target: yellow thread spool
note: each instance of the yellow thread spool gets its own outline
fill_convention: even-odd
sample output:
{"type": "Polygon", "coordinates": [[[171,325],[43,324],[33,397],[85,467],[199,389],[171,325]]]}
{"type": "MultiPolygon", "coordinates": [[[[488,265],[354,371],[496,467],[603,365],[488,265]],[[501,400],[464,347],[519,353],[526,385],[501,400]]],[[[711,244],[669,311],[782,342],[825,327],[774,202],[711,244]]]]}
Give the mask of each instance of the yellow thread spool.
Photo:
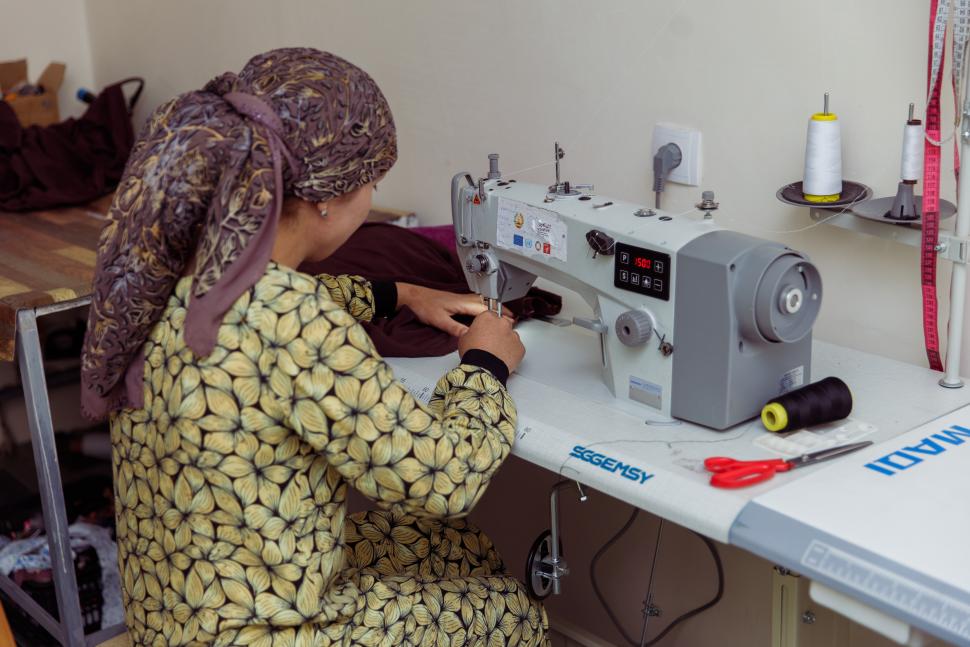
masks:
{"type": "Polygon", "coordinates": [[[762,410],[761,415],[761,419],[766,429],[773,432],[778,432],[784,429],[788,426],[788,416],[787,412],[783,406],[775,401],[766,405],[762,410]]]}
{"type": "Polygon", "coordinates": [[[761,421],[767,430],[776,433],[792,431],[847,418],[851,414],[853,401],[851,391],[843,381],[835,377],[828,377],[816,382],[796,389],[771,400],[762,408],[761,421]]]}

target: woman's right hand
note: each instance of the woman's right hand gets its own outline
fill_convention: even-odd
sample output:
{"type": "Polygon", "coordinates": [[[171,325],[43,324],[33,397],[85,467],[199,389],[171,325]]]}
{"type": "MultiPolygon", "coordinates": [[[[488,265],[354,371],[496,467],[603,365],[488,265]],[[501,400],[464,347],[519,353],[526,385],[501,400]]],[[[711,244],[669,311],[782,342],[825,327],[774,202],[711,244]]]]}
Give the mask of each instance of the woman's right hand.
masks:
{"type": "Polygon", "coordinates": [[[510,373],[515,371],[525,354],[525,349],[519,337],[518,333],[513,330],[513,321],[506,317],[501,317],[491,311],[486,311],[476,316],[468,330],[459,338],[458,347],[459,353],[462,357],[467,350],[476,349],[487,351],[504,362],[508,368],[510,373]]]}

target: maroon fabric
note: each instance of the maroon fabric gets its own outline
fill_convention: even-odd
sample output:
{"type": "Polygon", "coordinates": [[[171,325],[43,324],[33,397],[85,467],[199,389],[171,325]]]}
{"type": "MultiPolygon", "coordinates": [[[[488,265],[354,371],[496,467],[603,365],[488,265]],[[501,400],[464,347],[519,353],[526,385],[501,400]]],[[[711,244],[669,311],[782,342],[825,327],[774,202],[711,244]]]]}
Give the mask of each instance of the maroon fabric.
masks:
{"type": "MultiPolygon", "coordinates": [[[[302,264],[299,270],[309,274],[348,274],[361,275],[372,281],[397,281],[457,293],[467,293],[469,289],[453,245],[445,246],[439,240],[455,241],[452,227],[433,229],[434,240],[408,229],[381,223],[364,224],[332,257],[320,262],[302,264]],[[450,235],[441,236],[450,229],[450,235]]],[[[447,355],[457,349],[457,338],[419,321],[411,310],[405,307],[400,309],[394,316],[363,324],[378,350],[384,357],[414,357],[447,355]]],[[[520,319],[554,315],[560,312],[562,304],[561,296],[533,287],[527,296],[504,305],[520,319]]],[[[466,324],[470,319],[458,317],[466,324]]]]}
{"type": "Polygon", "coordinates": [[[416,227],[410,228],[410,231],[417,233],[436,242],[450,250],[455,249],[455,238],[454,227],[451,225],[436,226],[416,227]]]}
{"type": "Polygon", "coordinates": [[[0,102],[0,211],[24,211],[87,203],[111,191],[120,182],[134,139],[128,106],[122,90],[123,82],[105,88],[95,99],[81,117],[46,126],[22,127],[12,109],[6,102],[0,102]]]}

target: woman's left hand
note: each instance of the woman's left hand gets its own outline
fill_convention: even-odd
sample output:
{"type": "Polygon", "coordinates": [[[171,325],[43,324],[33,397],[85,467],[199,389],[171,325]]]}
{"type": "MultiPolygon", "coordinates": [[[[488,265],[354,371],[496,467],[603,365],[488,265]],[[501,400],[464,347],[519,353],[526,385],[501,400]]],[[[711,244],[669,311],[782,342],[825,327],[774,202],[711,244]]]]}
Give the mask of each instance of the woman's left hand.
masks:
{"type": "Polygon", "coordinates": [[[458,337],[468,331],[468,327],[451,318],[455,315],[467,315],[474,317],[487,309],[478,294],[458,294],[405,283],[397,283],[398,307],[407,306],[412,310],[420,321],[458,337]]]}

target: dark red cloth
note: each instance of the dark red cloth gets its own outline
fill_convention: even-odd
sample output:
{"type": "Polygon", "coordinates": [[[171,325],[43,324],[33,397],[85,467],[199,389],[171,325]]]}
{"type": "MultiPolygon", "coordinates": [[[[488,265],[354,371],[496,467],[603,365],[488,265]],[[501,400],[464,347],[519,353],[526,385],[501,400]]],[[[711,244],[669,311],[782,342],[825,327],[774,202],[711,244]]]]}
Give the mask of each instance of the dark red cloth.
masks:
{"type": "Polygon", "coordinates": [[[6,102],[0,102],[0,211],[26,211],[87,203],[111,191],[120,180],[134,140],[129,109],[122,88],[125,81],[107,87],[98,95],[80,118],[67,120],[53,125],[22,127],[12,109],[6,102]]]}
{"type": "MultiPolygon", "coordinates": [[[[332,256],[321,262],[302,264],[299,270],[309,274],[350,274],[363,276],[372,281],[397,281],[457,293],[468,293],[469,289],[453,245],[447,246],[440,243],[442,228],[435,232],[435,240],[398,226],[379,223],[369,223],[364,225],[332,256]]],[[[403,307],[392,317],[363,324],[378,350],[384,357],[416,357],[445,355],[457,350],[457,338],[419,321],[409,308],[403,307]]],[[[559,314],[562,304],[561,296],[533,287],[525,297],[504,305],[520,319],[559,314]]],[[[448,239],[454,240],[453,231],[448,239]]]]}

